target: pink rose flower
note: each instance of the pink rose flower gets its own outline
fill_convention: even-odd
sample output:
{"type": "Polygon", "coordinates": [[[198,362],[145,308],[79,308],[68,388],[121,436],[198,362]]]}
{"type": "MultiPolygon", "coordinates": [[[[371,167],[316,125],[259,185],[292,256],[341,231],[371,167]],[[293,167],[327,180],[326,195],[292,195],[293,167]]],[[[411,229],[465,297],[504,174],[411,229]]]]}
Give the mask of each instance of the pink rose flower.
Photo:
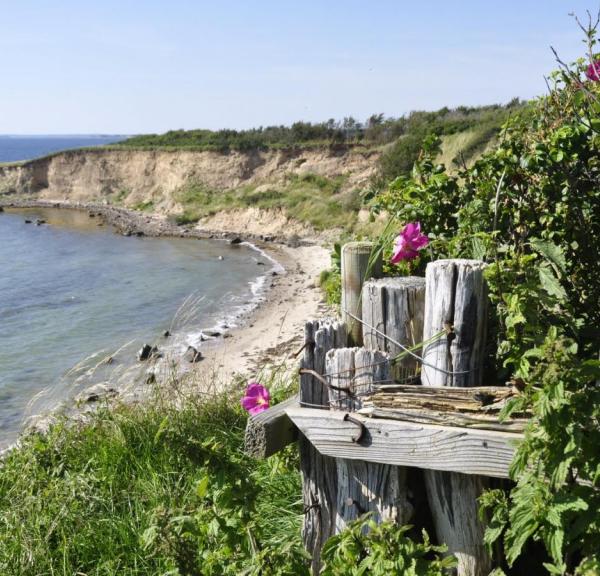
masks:
{"type": "Polygon", "coordinates": [[[586,70],[585,74],[588,79],[595,82],[600,81],[600,60],[596,60],[595,62],[589,64],[586,70]]]}
{"type": "Polygon", "coordinates": [[[397,237],[395,238],[393,254],[391,260],[391,264],[396,264],[403,260],[412,260],[418,256],[418,251],[422,249],[428,245],[429,241],[428,237],[421,232],[420,222],[414,222],[406,225],[397,237]]]}
{"type": "Polygon", "coordinates": [[[270,395],[268,390],[260,384],[256,382],[250,382],[247,387],[245,394],[241,401],[242,407],[252,415],[255,415],[268,409],[270,404],[270,395]]]}

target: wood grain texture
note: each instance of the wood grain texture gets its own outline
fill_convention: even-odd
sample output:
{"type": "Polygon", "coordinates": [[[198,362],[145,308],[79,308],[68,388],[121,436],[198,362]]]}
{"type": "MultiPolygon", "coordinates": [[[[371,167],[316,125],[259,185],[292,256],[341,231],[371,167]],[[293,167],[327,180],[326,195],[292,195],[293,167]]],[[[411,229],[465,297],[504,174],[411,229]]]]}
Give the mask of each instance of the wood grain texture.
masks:
{"type": "MultiPolygon", "coordinates": [[[[410,519],[412,508],[407,499],[406,480],[406,473],[404,469],[390,465],[344,458],[336,458],[338,495],[336,511],[336,532],[343,530],[348,523],[367,511],[373,512],[378,520],[390,520],[405,523],[410,519]]],[[[376,350],[367,350],[362,348],[331,349],[326,356],[326,372],[332,385],[338,388],[347,388],[348,392],[330,389],[330,405],[334,411],[352,412],[361,407],[363,394],[372,392],[374,383],[388,379],[390,366],[386,355],[376,350]]]]}
{"type": "Polygon", "coordinates": [[[295,426],[286,414],[286,407],[298,406],[298,395],[271,407],[267,410],[256,415],[248,417],[245,433],[245,453],[257,459],[265,459],[286,447],[297,439],[297,434],[295,426]]]}
{"type": "MultiPolygon", "coordinates": [[[[362,291],[362,319],[369,325],[406,347],[412,347],[422,341],[425,300],[425,279],[421,277],[397,277],[393,278],[372,279],[364,283],[362,291]]],[[[402,348],[385,338],[367,325],[363,327],[363,344],[367,349],[385,351],[392,357],[402,352],[402,348]]],[[[417,367],[415,359],[409,356],[396,365],[392,371],[395,378],[401,378],[407,374],[415,374],[417,367]]]]}
{"type": "MultiPolygon", "coordinates": [[[[486,332],[487,306],[487,289],[483,273],[486,264],[473,260],[441,260],[428,264],[426,271],[426,295],[423,340],[430,339],[443,330],[448,331],[442,337],[424,347],[423,354],[424,360],[421,378],[424,386],[444,386],[467,387],[481,386],[486,332]]],[[[484,478],[465,475],[465,471],[457,467],[456,472],[447,473],[428,469],[424,474],[427,488],[429,505],[432,512],[438,540],[445,543],[458,560],[457,576],[487,576],[491,569],[491,560],[483,544],[484,527],[478,516],[478,499],[487,483],[484,478]]]]}
{"type": "Polygon", "coordinates": [[[451,326],[452,332],[425,346],[423,352],[424,363],[422,371],[422,384],[429,386],[453,386],[462,387],[481,386],[482,379],[483,354],[485,343],[487,321],[487,288],[483,274],[485,264],[479,261],[457,259],[453,260],[439,260],[428,264],[426,272],[426,296],[423,337],[425,341],[451,326]]]}
{"type": "Polygon", "coordinates": [[[374,393],[376,383],[389,380],[390,376],[390,365],[387,355],[376,350],[370,350],[355,347],[351,348],[331,349],[326,356],[325,371],[330,384],[336,388],[346,389],[350,392],[330,389],[330,406],[334,409],[354,411],[362,407],[362,399],[364,395],[374,393]]]}
{"type": "MultiPolygon", "coordinates": [[[[299,441],[300,464],[303,482],[303,499],[305,510],[302,534],[305,547],[312,557],[311,567],[314,574],[318,574],[320,569],[320,555],[323,544],[334,533],[337,504],[337,467],[334,459],[319,452],[306,437],[300,434],[299,441]]],[[[305,326],[305,344],[301,367],[313,370],[323,375],[325,369],[325,358],[328,351],[335,347],[345,347],[347,343],[346,327],[332,318],[307,322],[305,326]]],[[[299,401],[304,405],[311,406],[310,412],[322,413],[326,411],[315,407],[329,407],[329,393],[327,388],[310,374],[302,374],[300,381],[299,401]]]]}
{"type": "Polygon", "coordinates": [[[527,419],[511,419],[500,423],[496,415],[478,414],[467,414],[458,412],[438,411],[427,409],[405,408],[389,408],[365,407],[359,411],[360,414],[374,418],[380,418],[398,420],[417,423],[434,424],[464,428],[498,431],[509,433],[523,433],[527,424],[527,419]]]}
{"type": "Polygon", "coordinates": [[[475,430],[364,417],[358,414],[353,414],[365,427],[364,439],[358,443],[352,441],[360,428],[357,424],[344,420],[345,413],[341,411],[319,411],[298,407],[287,408],[289,418],[321,453],[332,457],[403,466],[413,466],[431,470],[460,471],[468,476],[474,474],[502,478],[507,478],[510,464],[514,454],[514,444],[522,439],[520,434],[481,430],[475,430]]]}
{"type": "Polygon", "coordinates": [[[369,260],[374,246],[373,242],[349,242],[342,247],[341,258],[341,272],[342,294],[341,300],[342,318],[348,329],[348,343],[352,346],[361,346],[363,342],[361,324],[344,312],[346,310],[358,318],[362,317],[361,293],[364,282],[372,277],[376,278],[382,276],[382,260],[380,256],[373,261],[371,270],[369,267],[369,260]]]}

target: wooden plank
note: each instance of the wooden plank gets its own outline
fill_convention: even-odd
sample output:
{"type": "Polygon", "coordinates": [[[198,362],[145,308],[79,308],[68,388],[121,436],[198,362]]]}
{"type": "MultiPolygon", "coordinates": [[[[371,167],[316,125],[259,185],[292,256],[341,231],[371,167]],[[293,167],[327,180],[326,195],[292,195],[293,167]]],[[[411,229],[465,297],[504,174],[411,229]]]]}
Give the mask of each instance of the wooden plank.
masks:
{"type": "Polygon", "coordinates": [[[293,406],[297,406],[299,397],[296,395],[254,416],[248,418],[245,434],[245,453],[257,459],[265,459],[286,447],[288,445],[297,440],[297,429],[287,415],[286,408],[293,406]]]}
{"type": "Polygon", "coordinates": [[[426,408],[434,410],[456,412],[497,413],[505,407],[508,400],[516,395],[510,388],[492,389],[488,392],[478,387],[475,392],[470,394],[454,393],[450,390],[471,390],[469,389],[447,388],[442,390],[438,388],[429,393],[429,387],[421,386],[411,386],[409,391],[405,386],[403,390],[397,390],[393,392],[383,391],[377,391],[363,399],[363,406],[389,407],[426,408]]]}
{"type": "Polygon", "coordinates": [[[360,414],[374,418],[391,419],[419,423],[435,424],[447,426],[500,431],[508,433],[523,433],[528,422],[528,419],[512,419],[500,422],[496,415],[478,414],[469,414],[457,412],[440,412],[428,409],[404,408],[391,408],[365,407],[359,411],[360,414]]]}
{"type": "Polygon", "coordinates": [[[458,428],[399,421],[368,418],[355,413],[351,415],[365,426],[364,438],[358,443],[352,441],[360,429],[357,424],[344,420],[346,413],[342,411],[311,410],[299,407],[289,407],[286,411],[291,420],[317,449],[322,454],[336,458],[344,458],[402,466],[411,466],[433,470],[451,471],[471,475],[475,474],[500,478],[507,478],[516,443],[523,438],[520,434],[458,428]]]}

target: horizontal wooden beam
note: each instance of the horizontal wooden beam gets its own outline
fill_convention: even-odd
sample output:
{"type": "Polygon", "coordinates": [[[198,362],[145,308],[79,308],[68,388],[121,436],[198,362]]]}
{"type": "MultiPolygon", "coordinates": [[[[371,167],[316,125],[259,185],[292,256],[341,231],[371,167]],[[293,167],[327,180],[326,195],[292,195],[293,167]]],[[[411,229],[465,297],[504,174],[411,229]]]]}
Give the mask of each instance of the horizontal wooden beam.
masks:
{"type": "Polygon", "coordinates": [[[321,453],[328,456],[388,464],[503,478],[507,478],[516,443],[522,439],[522,434],[444,426],[366,417],[351,413],[352,421],[344,420],[346,413],[342,411],[307,409],[297,406],[287,406],[286,412],[296,426],[321,453]],[[353,441],[357,436],[363,426],[361,439],[357,442],[353,441]]]}
{"type": "Polygon", "coordinates": [[[245,434],[245,453],[257,459],[265,459],[297,440],[297,432],[296,428],[286,413],[286,409],[298,405],[298,396],[296,395],[254,416],[248,418],[245,434]]]}

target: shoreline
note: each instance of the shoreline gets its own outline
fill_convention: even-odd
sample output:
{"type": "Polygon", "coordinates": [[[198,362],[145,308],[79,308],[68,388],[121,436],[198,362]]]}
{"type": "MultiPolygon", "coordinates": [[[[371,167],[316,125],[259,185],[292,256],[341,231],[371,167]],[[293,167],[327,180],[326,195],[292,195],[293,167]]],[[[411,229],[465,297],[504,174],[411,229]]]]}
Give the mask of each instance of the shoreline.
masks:
{"type": "MultiPolygon", "coordinates": [[[[321,270],[330,267],[329,251],[312,241],[294,239],[285,243],[274,237],[259,237],[234,231],[214,232],[209,230],[184,228],[171,223],[164,216],[152,215],[103,205],[40,201],[1,202],[0,205],[10,209],[47,208],[86,211],[100,222],[114,228],[116,233],[131,236],[171,237],[197,239],[218,239],[238,243],[243,242],[273,261],[274,267],[256,278],[264,278],[264,284],[259,293],[259,297],[250,310],[240,317],[240,325],[223,330],[219,337],[205,341],[198,347],[204,359],[194,364],[187,363],[182,354],[174,358],[178,372],[203,379],[208,378],[222,387],[230,386],[235,380],[260,378],[260,373],[266,368],[289,374],[298,362],[295,355],[303,344],[304,324],[307,320],[326,314],[329,308],[324,304],[322,292],[318,286],[318,276],[321,270]]],[[[125,390],[118,396],[125,399],[143,400],[145,387],[140,382],[133,387],[134,395],[125,390]]]]}

